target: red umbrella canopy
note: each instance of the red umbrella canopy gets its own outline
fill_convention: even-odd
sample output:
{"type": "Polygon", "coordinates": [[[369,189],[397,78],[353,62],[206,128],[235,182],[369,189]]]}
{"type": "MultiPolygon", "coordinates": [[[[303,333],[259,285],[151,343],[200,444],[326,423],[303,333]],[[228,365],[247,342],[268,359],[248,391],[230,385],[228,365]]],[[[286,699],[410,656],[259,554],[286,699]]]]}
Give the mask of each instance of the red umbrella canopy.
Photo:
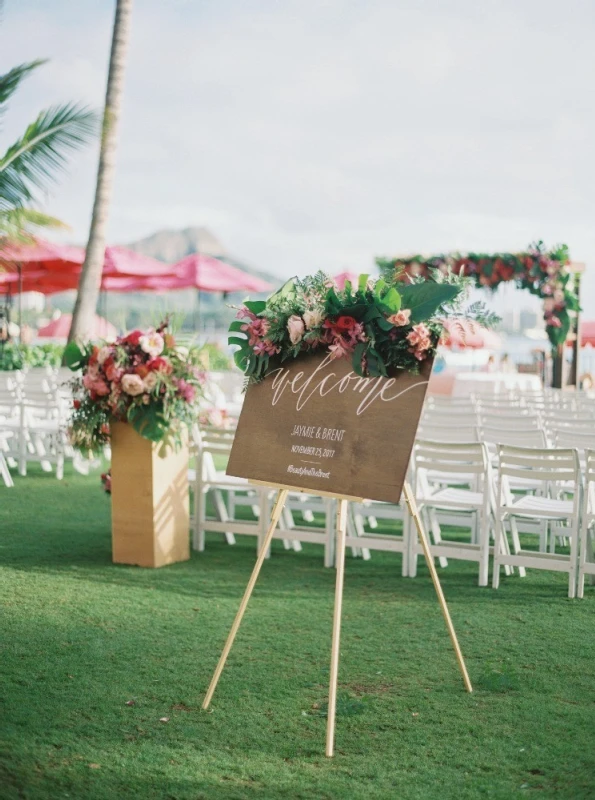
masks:
{"type": "MultiPolygon", "coordinates": [[[[52,322],[38,330],[38,337],[43,338],[67,339],[70,330],[72,319],[72,315],[68,314],[63,314],[52,322]]],[[[111,340],[115,340],[118,334],[117,329],[105,319],[97,315],[95,315],[91,331],[91,338],[99,338],[111,340]]]]}
{"type": "Polygon", "coordinates": [[[586,321],[581,323],[581,346],[583,347],[589,345],[595,347],[595,319],[590,321],[586,321]]]}
{"type": "Polygon", "coordinates": [[[120,246],[111,246],[106,248],[103,270],[103,277],[113,276],[150,277],[168,275],[172,275],[174,271],[173,267],[157,260],[120,246]]]}
{"type": "Polygon", "coordinates": [[[37,240],[31,244],[8,244],[0,249],[0,281],[6,282],[8,273],[17,273],[20,267],[21,274],[47,272],[58,272],[62,273],[75,271],[79,271],[84,260],[85,252],[83,248],[56,244],[42,240],[37,240]]]}
{"type": "Polygon", "coordinates": [[[270,291],[273,287],[265,281],[210,256],[196,253],[187,256],[175,264],[172,269],[173,275],[166,275],[149,279],[146,288],[157,290],[171,290],[189,288],[194,288],[206,292],[244,292],[261,293],[270,291]]]}
{"type": "Polygon", "coordinates": [[[496,349],[500,347],[501,343],[500,337],[494,332],[489,330],[475,322],[465,319],[450,319],[441,321],[446,331],[441,340],[441,344],[447,347],[469,348],[476,349],[486,348],[487,349],[496,349]]]}

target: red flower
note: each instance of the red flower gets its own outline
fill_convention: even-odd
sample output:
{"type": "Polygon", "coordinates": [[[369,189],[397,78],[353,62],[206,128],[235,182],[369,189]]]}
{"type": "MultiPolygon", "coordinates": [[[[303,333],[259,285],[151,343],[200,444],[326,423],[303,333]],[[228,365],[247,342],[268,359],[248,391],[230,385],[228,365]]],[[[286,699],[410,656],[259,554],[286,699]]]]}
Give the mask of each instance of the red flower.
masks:
{"type": "Polygon", "coordinates": [[[170,374],[172,371],[172,366],[169,360],[160,356],[159,356],[148,361],[147,366],[150,371],[161,372],[165,374],[170,374]]]}
{"type": "Polygon", "coordinates": [[[150,371],[150,366],[147,364],[141,364],[135,368],[135,373],[144,379],[149,373],[151,370],[150,371]]]}
{"type": "Polygon", "coordinates": [[[73,402],[73,407],[78,410],[80,408],[81,404],[80,400],[76,399],[73,402]]]}
{"type": "Polygon", "coordinates": [[[140,339],[143,334],[140,330],[135,330],[130,333],[124,338],[124,342],[131,345],[135,347],[139,345],[140,339]]]}
{"type": "Polygon", "coordinates": [[[334,325],[335,329],[339,331],[348,331],[356,324],[356,320],[350,316],[339,316],[334,325]]]}

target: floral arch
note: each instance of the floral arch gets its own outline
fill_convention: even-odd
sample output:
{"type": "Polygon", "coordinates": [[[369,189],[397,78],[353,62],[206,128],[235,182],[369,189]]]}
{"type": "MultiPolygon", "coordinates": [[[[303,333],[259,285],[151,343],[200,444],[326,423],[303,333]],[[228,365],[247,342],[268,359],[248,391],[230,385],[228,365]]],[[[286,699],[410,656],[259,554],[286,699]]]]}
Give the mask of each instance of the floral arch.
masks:
{"type": "Polygon", "coordinates": [[[481,253],[451,253],[427,257],[419,255],[393,258],[377,258],[377,263],[385,278],[416,276],[430,277],[433,270],[444,272],[451,270],[455,273],[461,273],[473,280],[477,286],[495,289],[503,282],[513,281],[519,288],[527,289],[532,294],[542,298],[546,331],[553,348],[558,348],[566,342],[571,328],[573,312],[579,311],[579,300],[571,279],[572,274],[568,267],[570,263],[567,245],[562,245],[548,251],[539,241],[524,252],[487,254],[481,253]]]}

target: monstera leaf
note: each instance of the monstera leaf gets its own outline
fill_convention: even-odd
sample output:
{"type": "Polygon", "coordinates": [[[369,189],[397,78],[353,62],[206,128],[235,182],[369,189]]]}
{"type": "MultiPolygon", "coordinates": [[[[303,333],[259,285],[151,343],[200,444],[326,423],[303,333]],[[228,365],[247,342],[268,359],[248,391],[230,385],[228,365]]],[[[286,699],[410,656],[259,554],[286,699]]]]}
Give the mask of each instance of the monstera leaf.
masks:
{"type": "Polygon", "coordinates": [[[461,287],[453,284],[445,283],[437,283],[429,280],[422,283],[406,285],[401,289],[402,308],[411,310],[410,321],[415,324],[432,317],[443,304],[450,302],[460,293],[461,287]]]}

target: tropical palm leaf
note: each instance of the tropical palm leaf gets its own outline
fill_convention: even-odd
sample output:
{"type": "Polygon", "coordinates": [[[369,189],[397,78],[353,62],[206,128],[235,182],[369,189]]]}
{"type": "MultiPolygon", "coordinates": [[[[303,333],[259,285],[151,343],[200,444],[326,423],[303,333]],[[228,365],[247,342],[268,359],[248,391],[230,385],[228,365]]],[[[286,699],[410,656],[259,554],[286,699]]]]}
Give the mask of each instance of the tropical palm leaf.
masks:
{"type": "Polygon", "coordinates": [[[88,108],[75,104],[67,104],[42,111],[34,122],[29,125],[23,136],[11,146],[0,160],[0,210],[24,206],[32,202],[36,191],[45,190],[65,166],[68,152],[77,148],[88,141],[98,130],[98,115],[88,108]]]}
{"type": "Polygon", "coordinates": [[[10,96],[16,91],[22,80],[26,77],[35,69],[46,62],[42,59],[22,64],[15,67],[5,74],[0,76],[0,117],[6,112],[6,103],[10,96]]]}
{"type": "Polygon", "coordinates": [[[14,208],[16,209],[0,210],[0,242],[7,240],[15,242],[27,243],[33,240],[32,234],[38,229],[52,228],[57,229],[68,229],[67,225],[59,219],[30,208],[14,208]]]}

